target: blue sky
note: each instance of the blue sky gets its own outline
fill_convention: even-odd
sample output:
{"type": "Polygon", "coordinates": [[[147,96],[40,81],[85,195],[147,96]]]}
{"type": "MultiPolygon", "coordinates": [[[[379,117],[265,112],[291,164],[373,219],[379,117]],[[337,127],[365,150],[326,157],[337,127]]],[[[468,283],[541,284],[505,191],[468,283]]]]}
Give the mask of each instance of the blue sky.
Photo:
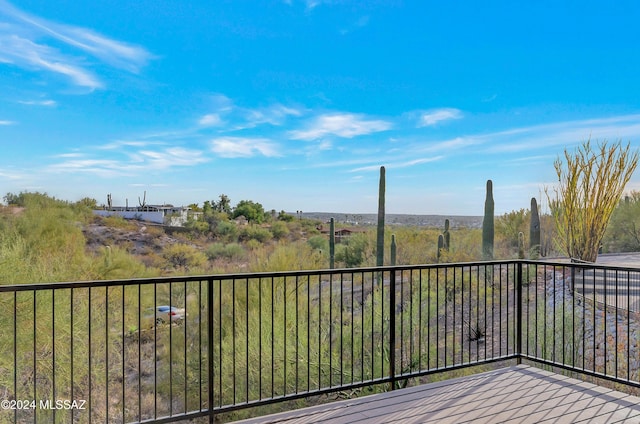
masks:
{"type": "MultiPolygon", "coordinates": [[[[233,204],[244,199],[259,201],[266,209],[371,213],[377,210],[378,168],[387,166],[387,213],[482,215],[486,179],[493,179],[497,214],[526,207],[556,180],[553,160],[587,139],[630,142],[635,149],[640,143],[640,4],[634,1],[603,2],[423,1],[274,0],[270,1],[122,1],[23,0],[19,2],[0,2],[0,192],[40,191],[72,202],[88,195],[103,203],[110,192],[116,204],[135,204],[146,190],[148,203],[199,204],[227,193],[233,204]]],[[[640,175],[635,175],[627,189],[640,189],[640,175]]]]}

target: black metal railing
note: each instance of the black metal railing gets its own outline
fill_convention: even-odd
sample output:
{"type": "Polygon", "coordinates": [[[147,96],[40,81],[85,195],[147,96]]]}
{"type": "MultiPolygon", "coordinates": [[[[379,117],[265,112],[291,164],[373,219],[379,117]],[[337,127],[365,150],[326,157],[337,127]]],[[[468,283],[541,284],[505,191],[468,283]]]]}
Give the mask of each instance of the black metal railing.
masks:
{"type": "Polygon", "coordinates": [[[640,387],[639,338],[640,270],[582,264],[523,261],[491,262],[203,276],[193,277],[0,286],[0,422],[170,422],[201,417],[212,422],[215,414],[237,418],[249,413],[251,407],[298,401],[333,392],[370,387],[389,391],[406,384],[409,379],[450,370],[511,359],[524,359],[640,387]],[[172,314],[158,310],[159,305],[174,308],[172,314]]]}

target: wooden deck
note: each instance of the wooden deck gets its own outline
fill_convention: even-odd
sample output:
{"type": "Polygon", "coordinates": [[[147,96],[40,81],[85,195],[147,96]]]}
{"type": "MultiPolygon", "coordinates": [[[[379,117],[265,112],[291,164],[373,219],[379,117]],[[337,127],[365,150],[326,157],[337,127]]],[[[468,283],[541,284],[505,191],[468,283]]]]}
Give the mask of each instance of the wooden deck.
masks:
{"type": "Polygon", "coordinates": [[[474,375],[348,400],[241,421],[242,424],[257,423],[284,423],[289,424],[332,423],[492,423],[640,423],[640,398],[528,366],[520,365],[474,375]]]}

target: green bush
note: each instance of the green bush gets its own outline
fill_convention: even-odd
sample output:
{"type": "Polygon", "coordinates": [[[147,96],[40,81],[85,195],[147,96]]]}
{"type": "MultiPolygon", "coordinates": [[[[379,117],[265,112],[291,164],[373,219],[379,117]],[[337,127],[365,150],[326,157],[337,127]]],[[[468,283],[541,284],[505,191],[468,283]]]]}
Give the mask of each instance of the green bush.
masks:
{"type": "Polygon", "coordinates": [[[167,262],[170,267],[178,269],[179,268],[188,270],[190,268],[199,267],[205,264],[207,259],[205,255],[194,247],[186,244],[175,244],[166,246],[162,254],[163,257],[167,262]]]}
{"type": "Polygon", "coordinates": [[[272,232],[274,238],[279,239],[281,239],[289,235],[290,232],[288,227],[285,223],[281,221],[278,221],[273,223],[271,227],[271,234],[272,232]]]}
{"type": "Polygon", "coordinates": [[[224,240],[228,242],[232,242],[237,241],[239,233],[238,227],[235,223],[228,221],[219,221],[215,227],[214,234],[218,239],[224,240]]]}
{"type": "Polygon", "coordinates": [[[232,260],[236,260],[243,259],[246,255],[245,249],[241,245],[237,243],[232,243],[225,245],[222,243],[214,243],[207,248],[205,252],[209,260],[214,260],[220,258],[224,258],[232,260]]]}
{"type": "Polygon", "coordinates": [[[308,239],[307,243],[314,249],[316,250],[327,251],[329,250],[329,242],[327,236],[318,235],[312,237],[308,239]]]}
{"type": "Polygon", "coordinates": [[[259,227],[252,226],[248,226],[242,229],[239,236],[240,240],[244,241],[255,240],[261,243],[268,241],[272,238],[272,233],[268,229],[259,227]]]}

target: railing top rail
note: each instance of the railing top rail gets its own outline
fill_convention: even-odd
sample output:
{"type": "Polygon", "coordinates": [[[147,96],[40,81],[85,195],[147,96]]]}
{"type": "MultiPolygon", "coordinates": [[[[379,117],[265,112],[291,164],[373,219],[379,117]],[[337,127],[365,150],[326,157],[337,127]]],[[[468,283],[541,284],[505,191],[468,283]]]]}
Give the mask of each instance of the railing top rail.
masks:
{"type": "Polygon", "coordinates": [[[331,275],[342,274],[350,274],[412,270],[440,269],[445,268],[462,268],[482,266],[520,264],[570,267],[577,268],[609,269],[621,271],[640,271],[640,265],[636,267],[621,265],[582,263],[578,264],[566,259],[557,258],[549,260],[545,259],[541,260],[511,259],[487,261],[465,262],[408,265],[350,268],[286,271],[218,274],[186,276],[178,276],[106,280],[96,280],[69,282],[37,283],[31,283],[12,285],[0,285],[0,292],[30,291],[37,290],[121,286],[178,282],[240,280],[252,279],[331,275]]]}

